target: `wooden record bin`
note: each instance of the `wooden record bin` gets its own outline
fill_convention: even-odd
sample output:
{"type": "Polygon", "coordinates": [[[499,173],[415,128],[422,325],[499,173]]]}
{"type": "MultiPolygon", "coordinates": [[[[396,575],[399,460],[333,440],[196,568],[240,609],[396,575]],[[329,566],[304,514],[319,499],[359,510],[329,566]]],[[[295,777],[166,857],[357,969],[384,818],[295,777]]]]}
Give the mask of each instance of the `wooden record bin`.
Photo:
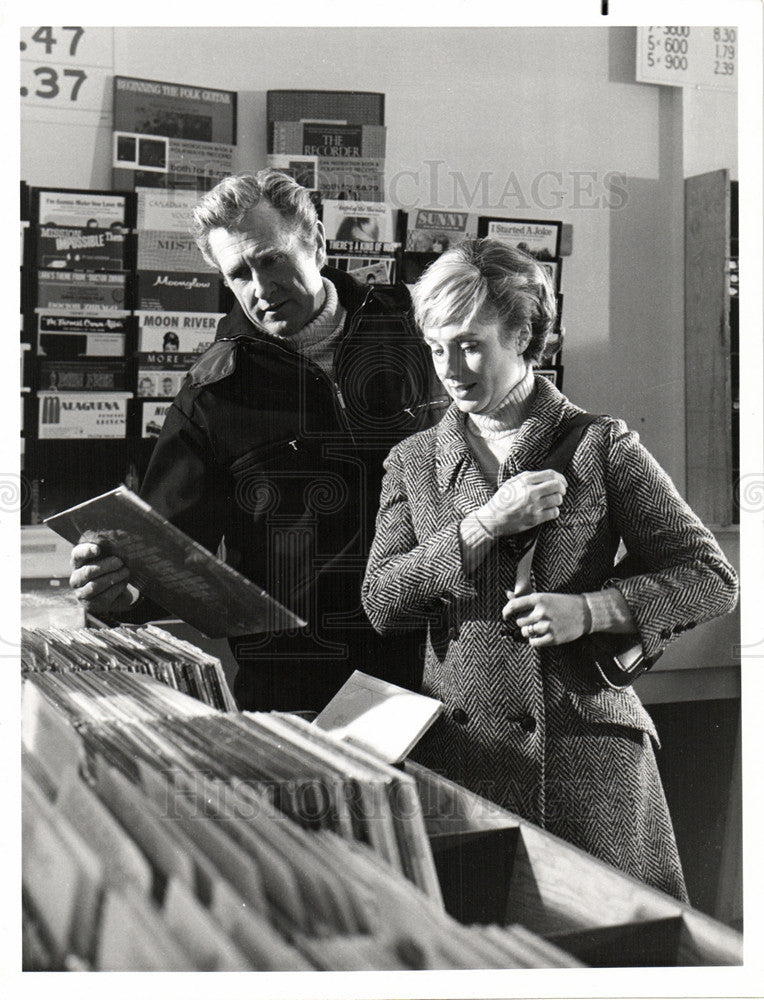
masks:
{"type": "Polygon", "coordinates": [[[447,911],[464,924],[520,924],[593,967],[714,966],[743,965],[742,934],[620,872],[561,839],[410,761],[404,768],[416,781],[447,911]]]}

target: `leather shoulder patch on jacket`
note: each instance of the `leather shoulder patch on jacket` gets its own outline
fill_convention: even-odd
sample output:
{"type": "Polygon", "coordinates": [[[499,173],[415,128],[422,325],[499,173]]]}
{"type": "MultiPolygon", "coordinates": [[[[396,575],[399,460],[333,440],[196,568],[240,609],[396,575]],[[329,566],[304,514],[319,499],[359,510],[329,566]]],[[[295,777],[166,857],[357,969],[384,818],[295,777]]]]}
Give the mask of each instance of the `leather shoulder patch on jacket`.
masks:
{"type": "Polygon", "coordinates": [[[237,346],[235,340],[222,339],[214,342],[191,368],[188,373],[189,382],[191,386],[196,387],[210,384],[221,380],[229,375],[234,371],[236,366],[237,346]]]}

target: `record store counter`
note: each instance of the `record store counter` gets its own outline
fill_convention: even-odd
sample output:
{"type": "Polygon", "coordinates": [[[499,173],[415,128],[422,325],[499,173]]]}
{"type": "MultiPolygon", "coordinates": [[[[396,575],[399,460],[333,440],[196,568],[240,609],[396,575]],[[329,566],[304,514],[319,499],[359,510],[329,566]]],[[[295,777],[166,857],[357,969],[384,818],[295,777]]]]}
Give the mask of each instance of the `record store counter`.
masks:
{"type": "Polygon", "coordinates": [[[150,625],[139,629],[36,629],[22,635],[23,961],[24,970],[391,970],[738,965],[743,961],[741,935],[410,761],[397,768],[357,745],[342,742],[295,715],[236,712],[219,662],[192,645],[150,625]]]}
{"type": "Polygon", "coordinates": [[[416,782],[447,911],[461,922],[505,925],[517,922],[592,967],[732,965],[743,964],[742,936],[732,929],[621,872],[576,847],[411,761],[404,766],[416,782]]]}

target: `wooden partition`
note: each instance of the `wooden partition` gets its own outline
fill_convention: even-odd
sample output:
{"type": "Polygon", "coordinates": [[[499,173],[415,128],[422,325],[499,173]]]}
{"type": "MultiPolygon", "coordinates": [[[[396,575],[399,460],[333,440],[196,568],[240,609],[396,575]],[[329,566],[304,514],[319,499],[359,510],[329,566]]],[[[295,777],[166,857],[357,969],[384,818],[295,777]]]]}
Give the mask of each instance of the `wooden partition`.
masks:
{"type": "Polygon", "coordinates": [[[733,475],[733,400],[737,399],[737,388],[733,383],[731,361],[731,318],[729,276],[727,267],[731,252],[730,174],[728,170],[719,170],[685,180],[685,383],[687,500],[704,522],[714,526],[731,524],[736,518],[733,475]]]}
{"type": "Polygon", "coordinates": [[[589,965],[599,967],[738,965],[743,961],[742,935],[627,875],[540,828],[410,761],[405,768],[416,780],[447,911],[463,923],[519,924],[589,965]]]}

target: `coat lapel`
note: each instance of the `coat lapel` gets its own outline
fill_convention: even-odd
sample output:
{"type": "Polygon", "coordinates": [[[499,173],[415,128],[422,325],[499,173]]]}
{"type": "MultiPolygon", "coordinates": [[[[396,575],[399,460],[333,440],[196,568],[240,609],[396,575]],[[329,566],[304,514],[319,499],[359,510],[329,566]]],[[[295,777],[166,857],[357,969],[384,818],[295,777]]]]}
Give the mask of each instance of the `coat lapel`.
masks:
{"type": "Polygon", "coordinates": [[[436,431],[436,472],[439,494],[444,495],[450,492],[454,508],[463,516],[488,502],[493,492],[488,486],[471,452],[467,442],[463,415],[453,402],[437,426],[436,431]]]}
{"type": "MultiPolygon", "coordinates": [[[[469,447],[465,426],[465,417],[452,402],[436,428],[436,472],[439,494],[443,496],[450,492],[454,508],[463,516],[478,508],[488,501],[494,492],[488,485],[469,447]]],[[[542,468],[564,421],[579,411],[543,375],[535,378],[535,392],[530,412],[523,424],[500,471],[502,481],[526,470],[542,468]]]]}
{"type": "Polygon", "coordinates": [[[500,477],[502,481],[526,470],[534,470],[544,468],[544,462],[560,432],[561,427],[566,420],[580,410],[571,404],[567,400],[547,378],[537,375],[535,379],[535,392],[529,415],[523,423],[500,472],[500,477]]]}

